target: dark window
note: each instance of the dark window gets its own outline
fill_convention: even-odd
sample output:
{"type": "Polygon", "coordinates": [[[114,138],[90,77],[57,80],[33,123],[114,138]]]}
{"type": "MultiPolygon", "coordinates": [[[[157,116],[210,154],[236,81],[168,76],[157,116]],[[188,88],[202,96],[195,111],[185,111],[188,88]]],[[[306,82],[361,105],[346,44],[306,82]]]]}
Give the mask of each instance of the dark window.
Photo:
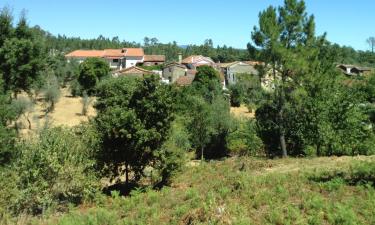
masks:
{"type": "Polygon", "coordinates": [[[113,63],[118,63],[119,61],[119,59],[113,59],[113,63]]]}

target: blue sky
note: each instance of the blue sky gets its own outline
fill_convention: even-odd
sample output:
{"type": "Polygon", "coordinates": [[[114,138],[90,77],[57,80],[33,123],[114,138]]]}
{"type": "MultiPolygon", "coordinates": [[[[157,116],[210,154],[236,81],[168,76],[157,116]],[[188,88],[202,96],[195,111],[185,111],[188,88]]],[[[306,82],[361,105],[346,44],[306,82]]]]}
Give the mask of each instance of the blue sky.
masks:
{"type": "MultiPolygon", "coordinates": [[[[278,6],[282,4],[284,0],[190,0],[186,1],[170,0],[141,0],[131,1],[127,0],[119,1],[107,0],[103,1],[73,0],[3,0],[0,7],[7,5],[12,8],[16,18],[24,8],[31,25],[39,25],[53,34],[64,34],[68,36],[87,38],[95,38],[101,34],[106,37],[118,36],[122,40],[141,42],[145,36],[156,37],[162,42],[177,41],[179,45],[190,44],[199,44],[208,38],[213,39],[215,45],[225,45],[241,48],[246,48],[246,44],[250,41],[250,36],[253,26],[258,24],[258,13],[270,5],[278,6]]],[[[365,40],[370,36],[375,36],[375,0],[306,0],[308,14],[314,14],[318,35],[327,32],[329,41],[353,47],[360,50],[367,50],[368,46],[365,40]]]]}

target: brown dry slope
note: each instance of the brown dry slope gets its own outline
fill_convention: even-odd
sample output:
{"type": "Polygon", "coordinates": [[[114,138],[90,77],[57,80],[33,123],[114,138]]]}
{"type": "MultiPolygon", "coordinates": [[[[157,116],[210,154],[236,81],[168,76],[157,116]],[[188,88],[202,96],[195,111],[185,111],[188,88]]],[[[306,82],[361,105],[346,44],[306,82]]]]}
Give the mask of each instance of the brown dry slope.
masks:
{"type": "MultiPolygon", "coordinates": [[[[89,106],[87,115],[85,116],[81,115],[82,109],[82,97],[71,97],[69,90],[65,88],[61,90],[61,96],[55,106],[55,110],[47,115],[48,117],[45,116],[45,107],[43,101],[39,101],[34,107],[32,111],[29,116],[32,126],[32,131],[34,131],[45,124],[46,119],[51,126],[67,126],[71,127],[79,124],[82,122],[88,121],[89,117],[94,117],[96,114],[95,110],[93,106],[95,99],[92,100],[90,106],[89,106]]],[[[19,122],[20,127],[25,128],[20,132],[25,133],[31,132],[27,128],[27,121],[22,117],[19,122]]]]}

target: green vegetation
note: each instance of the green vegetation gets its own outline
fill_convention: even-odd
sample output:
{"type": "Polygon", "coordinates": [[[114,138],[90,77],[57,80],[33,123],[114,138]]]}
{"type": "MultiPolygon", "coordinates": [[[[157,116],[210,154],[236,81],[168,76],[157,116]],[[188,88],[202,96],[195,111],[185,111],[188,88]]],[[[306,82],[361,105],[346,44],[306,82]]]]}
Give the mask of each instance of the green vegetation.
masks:
{"type": "Polygon", "coordinates": [[[78,81],[83,90],[89,94],[93,92],[95,87],[100,80],[109,75],[110,69],[108,63],[101,59],[97,58],[89,58],[79,65],[79,72],[78,81]]]}
{"type": "Polygon", "coordinates": [[[97,111],[97,116],[95,120],[97,131],[101,136],[102,146],[98,159],[98,163],[101,164],[111,178],[115,178],[121,175],[125,174],[125,181],[127,185],[130,180],[137,181],[144,175],[144,170],[146,166],[150,166],[155,160],[155,152],[160,148],[167,137],[172,119],[172,99],[168,92],[168,87],[160,84],[158,79],[154,76],[150,76],[143,79],[135,79],[130,77],[126,77],[117,79],[110,79],[104,82],[98,87],[97,96],[98,98],[95,107],[97,111]],[[133,178],[128,177],[132,171],[133,178]],[[118,169],[123,165],[124,169],[118,169]]]}
{"type": "Polygon", "coordinates": [[[249,158],[234,158],[221,162],[212,162],[189,168],[173,180],[171,187],[166,187],[159,191],[149,189],[133,191],[130,197],[122,197],[113,192],[109,200],[103,204],[88,208],[85,206],[75,209],[63,216],[44,219],[36,219],[35,222],[46,224],[104,224],[338,224],[371,224],[375,222],[373,214],[375,190],[373,185],[375,158],[346,158],[285,159],[277,160],[261,160],[249,158]],[[361,182],[352,182],[359,179],[361,182]]]}
{"type": "Polygon", "coordinates": [[[15,27],[10,11],[6,8],[0,10],[0,184],[0,223],[85,224],[374,224],[375,191],[374,186],[375,145],[375,74],[348,79],[336,70],[335,63],[351,60],[371,65],[373,53],[355,52],[352,59],[342,54],[348,49],[333,45],[322,36],[315,36],[314,16],[307,16],[304,0],[285,0],[285,4],[277,9],[271,6],[259,14],[259,25],[253,28],[252,39],[257,48],[249,44],[248,50],[237,50],[226,46],[214,48],[212,40],[208,39],[203,45],[180,48],[176,43],[162,44],[155,38],[145,38],[143,46],[147,54],[165,54],[169,61],[175,60],[178,54],[201,54],[222,62],[237,60],[259,60],[265,63],[255,67],[260,73],[256,76],[238,74],[238,83],[224,90],[222,85],[223,77],[216,67],[199,66],[191,86],[164,85],[157,76],[113,78],[109,76],[110,67],[103,59],[90,58],[81,63],[65,60],[63,53],[78,48],[97,49],[142,46],[138,44],[101,37],[91,40],[51,35],[36,27],[29,27],[23,14],[15,27]],[[22,134],[19,125],[21,118],[27,120],[31,131],[29,114],[39,101],[44,103],[45,117],[54,110],[60,96],[60,89],[70,88],[72,96],[82,96],[82,115],[86,115],[89,105],[93,100],[96,113],[86,123],[70,128],[54,126],[47,119],[43,128],[36,126],[34,133],[22,134]],[[230,114],[230,107],[243,104],[255,112],[255,118],[238,118],[230,114]],[[272,81],[271,88],[264,90],[261,84],[266,77],[272,81]],[[285,158],[286,156],[307,158],[285,158]]]}

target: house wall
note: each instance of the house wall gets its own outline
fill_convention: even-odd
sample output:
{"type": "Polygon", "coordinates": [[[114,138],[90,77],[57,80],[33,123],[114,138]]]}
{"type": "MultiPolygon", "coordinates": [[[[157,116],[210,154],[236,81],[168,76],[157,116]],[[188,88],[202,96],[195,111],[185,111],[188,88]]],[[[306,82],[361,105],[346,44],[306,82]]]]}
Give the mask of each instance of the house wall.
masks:
{"type": "Polygon", "coordinates": [[[169,80],[170,83],[174,83],[179,77],[184,76],[185,76],[186,72],[185,69],[177,66],[172,66],[163,69],[163,78],[169,80]]]}
{"type": "Polygon", "coordinates": [[[109,65],[110,68],[113,69],[122,69],[121,64],[122,60],[120,59],[118,59],[118,62],[113,62],[113,59],[105,59],[105,61],[107,61],[109,65]]]}
{"type": "Polygon", "coordinates": [[[144,62],[143,65],[146,66],[150,66],[159,65],[163,64],[163,62],[144,62]]]}
{"type": "Polygon", "coordinates": [[[143,63],[143,59],[145,58],[142,57],[126,57],[126,59],[125,68],[129,68],[130,67],[135,66],[139,63],[143,63]]]}
{"type": "Polygon", "coordinates": [[[243,73],[249,74],[258,75],[258,71],[252,66],[247,64],[236,64],[228,68],[225,75],[226,75],[226,79],[225,79],[228,85],[231,85],[236,83],[237,81],[236,74],[245,74],[243,73]]]}

